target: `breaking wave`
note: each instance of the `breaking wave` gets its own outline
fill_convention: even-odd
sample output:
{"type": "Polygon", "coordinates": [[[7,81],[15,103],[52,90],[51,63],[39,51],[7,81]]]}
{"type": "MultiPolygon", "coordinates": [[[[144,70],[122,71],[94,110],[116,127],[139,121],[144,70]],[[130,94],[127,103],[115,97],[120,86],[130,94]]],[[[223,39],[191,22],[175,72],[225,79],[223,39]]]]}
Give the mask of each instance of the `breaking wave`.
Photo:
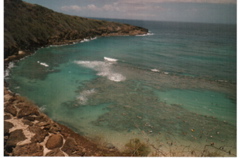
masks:
{"type": "Polygon", "coordinates": [[[49,65],[43,62],[38,61],[36,62],[43,66],[48,67],[49,67],[49,65]]]}
{"type": "Polygon", "coordinates": [[[104,57],[104,60],[111,62],[117,62],[119,60],[117,59],[106,57],[104,57]]]}
{"type": "Polygon", "coordinates": [[[97,75],[100,76],[107,77],[108,79],[112,81],[119,82],[126,80],[126,77],[119,73],[115,72],[114,73],[113,67],[113,63],[114,65],[117,60],[118,59],[109,58],[105,59],[106,57],[105,58],[104,56],[105,61],[75,61],[75,63],[85,67],[93,69],[93,70],[97,71],[97,75]],[[111,61],[113,62],[108,62],[111,61]]]}
{"type": "Polygon", "coordinates": [[[14,67],[15,66],[13,62],[10,62],[7,68],[4,72],[4,77],[8,77],[10,74],[10,69],[14,67]]]}
{"type": "Polygon", "coordinates": [[[81,43],[85,42],[89,42],[89,41],[97,39],[97,37],[93,37],[95,38],[84,38],[81,42],[81,43]]]}
{"type": "Polygon", "coordinates": [[[152,72],[161,72],[157,69],[151,69],[152,72]]]}
{"type": "Polygon", "coordinates": [[[149,36],[154,35],[154,33],[148,32],[148,33],[141,35],[135,35],[138,36],[149,36]]]}

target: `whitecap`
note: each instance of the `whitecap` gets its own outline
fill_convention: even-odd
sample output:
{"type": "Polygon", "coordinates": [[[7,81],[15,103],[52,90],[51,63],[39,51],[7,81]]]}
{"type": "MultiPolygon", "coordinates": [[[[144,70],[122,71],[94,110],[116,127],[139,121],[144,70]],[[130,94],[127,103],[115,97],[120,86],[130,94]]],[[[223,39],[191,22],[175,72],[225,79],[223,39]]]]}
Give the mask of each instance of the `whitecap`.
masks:
{"type": "Polygon", "coordinates": [[[76,97],[78,98],[76,98],[79,104],[83,105],[87,103],[88,99],[88,97],[95,93],[95,89],[91,89],[89,90],[85,90],[79,93],[81,94],[78,96],[76,97]]]}
{"type": "Polygon", "coordinates": [[[91,41],[88,39],[83,39],[81,42],[81,43],[91,41]]]}
{"type": "Polygon", "coordinates": [[[14,63],[15,62],[9,62],[7,69],[4,71],[4,76],[5,78],[9,76],[10,74],[10,69],[11,69],[15,66],[14,63]]]}
{"type": "Polygon", "coordinates": [[[148,32],[148,33],[140,35],[135,35],[138,36],[149,36],[154,35],[154,33],[148,32]]]}
{"type": "Polygon", "coordinates": [[[81,42],[81,43],[85,42],[89,42],[89,41],[97,39],[97,37],[92,37],[94,38],[84,38],[81,42]]]}
{"type": "Polygon", "coordinates": [[[36,62],[43,66],[48,67],[49,67],[49,65],[43,62],[38,61],[36,62]]]}
{"type": "Polygon", "coordinates": [[[44,105],[38,109],[41,110],[39,111],[44,112],[46,109],[46,105],[44,105]]]}
{"type": "Polygon", "coordinates": [[[10,69],[14,67],[14,65],[15,67],[14,62],[10,62],[8,66],[8,69],[10,69]]]}
{"type": "Polygon", "coordinates": [[[113,64],[116,64],[112,62],[96,61],[75,61],[75,63],[85,67],[90,68],[96,71],[97,71],[97,75],[100,76],[106,77],[110,80],[113,81],[118,82],[126,80],[126,77],[119,73],[114,72],[113,69],[113,64]]]}
{"type": "Polygon", "coordinates": [[[96,37],[94,37],[89,39],[94,40],[98,38],[96,37]]]}
{"type": "Polygon", "coordinates": [[[157,69],[151,69],[152,72],[161,72],[157,69]]]}
{"type": "Polygon", "coordinates": [[[119,60],[117,59],[106,57],[104,57],[104,60],[111,62],[117,62],[119,60]]]}

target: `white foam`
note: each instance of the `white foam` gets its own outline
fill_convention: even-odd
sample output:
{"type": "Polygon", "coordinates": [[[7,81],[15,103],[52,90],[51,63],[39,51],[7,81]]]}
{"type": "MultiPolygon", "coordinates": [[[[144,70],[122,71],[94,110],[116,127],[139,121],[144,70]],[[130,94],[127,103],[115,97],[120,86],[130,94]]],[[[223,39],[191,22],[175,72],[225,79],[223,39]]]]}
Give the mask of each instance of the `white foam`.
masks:
{"type": "Polygon", "coordinates": [[[104,57],[104,60],[111,62],[117,62],[119,60],[117,59],[106,57],[104,57]]]}
{"type": "Polygon", "coordinates": [[[8,69],[6,69],[4,73],[4,76],[5,78],[9,76],[10,74],[10,70],[8,69]]]}
{"type": "Polygon", "coordinates": [[[4,78],[8,77],[10,74],[10,69],[14,67],[14,65],[15,67],[14,62],[10,62],[8,65],[7,69],[4,71],[4,78]]]}
{"type": "Polygon", "coordinates": [[[86,90],[82,91],[78,97],[77,98],[78,103],[82,105],[86,104],[88,100],[88,97],[91,95],[95,93],[95,89],[89,89],[91,90],[86,90]]]}
{"type": "Polygon", "coordinates": [[[48,67],[49,67],[49,65],[43,62],[38,61],[36,62],[43,66],[48,67]]]}
{"type": "Polygon", "coordinates": [[[89,39],[94,40],[98,38],[96,37],[94,37],[89,39]]]}
{"type": "Polygon", "coordinates": [[[89,41],[97,39],[97,37],[93,37],[95,38],[91,38],[87,39],[89,38],[84,38],[81,42],[81,43],[85,42],[89,42],[89,41]]]}
{"type": "Polygon", "coordinates": [[[81,42],[81,43],[91,41],[88,39],[83,39],[81,42]]]}
{"type": "Polygon", "coordinates": [[[10,62],[8,66],[8,69],[10,69],[14,67],[15,66],[13,62],[10,62]]]}
{"type": "Polygon", "coordinates": [[[111,62],[97,61],[75,61],[75,63],[83,66],[89,68],[93,69],[93,70],[97,71],[97,75],[100,76],[106,77],[110,80],[113,81],[118,82],[126,80],[126,77],[119,73],[117,73],[112,70],[113,69],[112,65],[116,63],[111,62]]]}
{"type": "Polygon", "coordinates": [[[140,35],[135,35],[138,36],[149,36],[154,35],[154,33],[148,32],[148,33],[140,35]]]}
{"type": "Polygon", "coordinates": [[[157,69],[151,69],[152,72],[161,72],[157,69]]]}

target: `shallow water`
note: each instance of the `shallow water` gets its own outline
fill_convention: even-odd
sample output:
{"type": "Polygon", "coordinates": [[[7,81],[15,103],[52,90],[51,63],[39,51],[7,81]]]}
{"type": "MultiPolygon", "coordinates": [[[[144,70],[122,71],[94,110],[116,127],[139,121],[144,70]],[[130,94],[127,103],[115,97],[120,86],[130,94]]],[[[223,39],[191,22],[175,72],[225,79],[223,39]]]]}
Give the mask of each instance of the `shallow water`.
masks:
{"type": "Polygon", "coordinates": [[[107,37],[73,45],[43,48],[38,50],[35,54],[16,63],[10,70],[10,76],[5,77],[13,91],[27,97],[33,101],[48,115],[53,119],[70,127],[77,132],[101,143],[111,143],[121,150],[125,150],[125,145],[131,138],[138,138],[143,142],[151,146],[152,155],[167,156],[173,156],[173,150],[177,156],[191,155],[194,149],[196,155],[200,156],[206,146],[209,145],[208,150],[216,151],[210,144],[214,143],[217,148],[224,147],[224,150],[217,151],[224,156],[234,156],[227,153],[236,154],[236,58],[236,51],[234,37],[234,26],[220,25],[153,22],[127,21],[130,23],[142,25],[151,30],[151,34],[144,36],[107,37]]]}

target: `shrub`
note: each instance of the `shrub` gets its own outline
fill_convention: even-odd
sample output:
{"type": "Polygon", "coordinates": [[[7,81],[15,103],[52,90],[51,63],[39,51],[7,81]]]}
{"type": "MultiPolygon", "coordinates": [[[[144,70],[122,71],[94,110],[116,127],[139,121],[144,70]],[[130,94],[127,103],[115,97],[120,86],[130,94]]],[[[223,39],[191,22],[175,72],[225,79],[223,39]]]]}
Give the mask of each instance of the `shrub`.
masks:
{"type": "Polygon", "coordinates": [[[141,142],[140,141],[139,139],[135,138],[136,139],[132,139],[125,145],[126,149],[125,152],[130,155],[133,156],[147,156],[150,152],[150,148],[145,144],[141,142]]]}

